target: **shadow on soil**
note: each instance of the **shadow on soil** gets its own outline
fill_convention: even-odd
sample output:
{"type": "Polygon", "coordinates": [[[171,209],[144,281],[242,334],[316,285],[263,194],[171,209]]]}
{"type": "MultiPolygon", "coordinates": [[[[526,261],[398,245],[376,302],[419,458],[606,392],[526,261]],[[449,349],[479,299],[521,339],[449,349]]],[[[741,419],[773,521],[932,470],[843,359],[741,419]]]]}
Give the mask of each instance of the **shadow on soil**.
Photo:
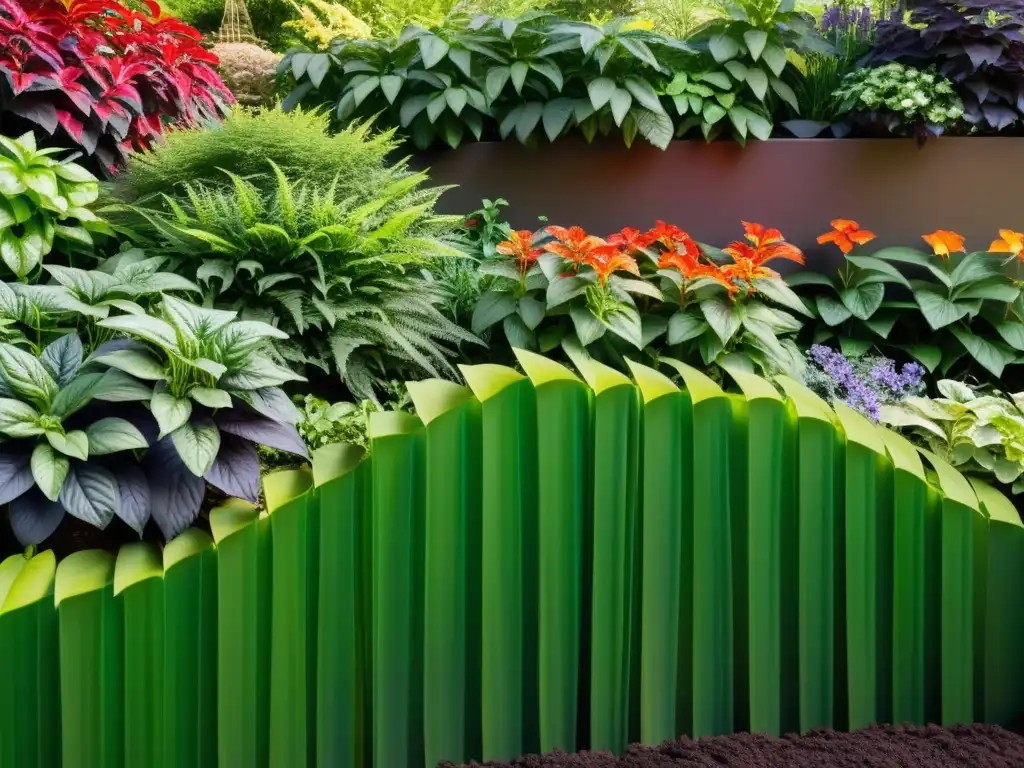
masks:
{"type": "MultiPolygon", "coordinates": [[[[780,738],[745,733],[693,741],[685,738],[655,747],[633,746],[621,757],[599,752],[585,752],[571,755],[557,752],[542,756],[526,756],[509,763],[485,763],[493,768],[673,768],[680,766],[718,768],[913,768],[1022,768],[1024,764],[1024,736],[999,727],[986,725],[958,726],[948,728],[883,725],[871,727],[854,733],[818,730],[802,736],[792,735],[780,738]]],[[[442,763],[437,768],[456,768],[454,763],[442,763]]]]}

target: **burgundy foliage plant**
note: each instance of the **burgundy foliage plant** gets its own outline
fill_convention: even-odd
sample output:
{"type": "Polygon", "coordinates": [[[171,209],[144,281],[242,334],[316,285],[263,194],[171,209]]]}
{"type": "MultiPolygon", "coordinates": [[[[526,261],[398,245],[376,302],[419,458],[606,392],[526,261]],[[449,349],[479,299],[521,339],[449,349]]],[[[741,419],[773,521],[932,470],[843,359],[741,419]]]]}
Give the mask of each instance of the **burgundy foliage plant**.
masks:
{"type": "Polygon", "coordinates": [[[168,126],[217,119],[234,99],[216,72],[217,57],[200,44],[200,32],[177,19],[163,15],[153,0],[144,0],[145,11],[132,10],[113,0],[0,0],[0,129],[10,136],[33,130],[41,142],[80,149],[96,157],[106,170],[117,166],[129,152],[148,147],[168,126]]]}

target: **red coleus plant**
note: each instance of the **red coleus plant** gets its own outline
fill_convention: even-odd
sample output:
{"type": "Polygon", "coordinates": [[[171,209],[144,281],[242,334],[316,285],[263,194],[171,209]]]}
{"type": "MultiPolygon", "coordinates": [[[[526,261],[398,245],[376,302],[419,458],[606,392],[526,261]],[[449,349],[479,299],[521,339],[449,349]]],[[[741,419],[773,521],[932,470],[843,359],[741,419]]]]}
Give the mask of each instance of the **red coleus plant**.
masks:
{"type": "Polygon", "coordinates": [[[220,116],[234,99],[214,69],[218,58],[200,44],[201,34],[176,18],[162,16],[157,3],[143,0],[146,12],[132,10],[112,0],[0,0],[0,118],[6,123],[28,123],[5,130],[8,134],[27,128],[50,135],[55,145],[74,145],[99,158],[107,170],[117,165],[130,152],[148,147],[169,126],[206,121],[220,116]]]}

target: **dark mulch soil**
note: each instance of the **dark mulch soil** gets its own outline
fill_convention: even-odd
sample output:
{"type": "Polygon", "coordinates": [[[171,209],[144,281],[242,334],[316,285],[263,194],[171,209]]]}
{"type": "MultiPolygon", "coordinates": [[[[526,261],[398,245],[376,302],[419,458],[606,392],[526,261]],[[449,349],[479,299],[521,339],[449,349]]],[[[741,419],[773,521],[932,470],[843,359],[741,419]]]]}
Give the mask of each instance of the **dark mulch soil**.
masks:
{"type": "MultiPolygon", "coordinates": [[[[720,768],[919,768],[1024,768],[1024,736],[995,726],[977,725],[946,728],[883,725],[851,733],[817,730],[803,736],[793,735],[780,738],[744,733],[695,741],[685,738],[653,748],[634,746],[618,758],[606,752],[587,752],[571,755],[557,752],[542,756],[526,756],[509,763],[486,763],[494,768],[674,768],[681,766],[720,768]]],[[[437,768],[455,768],[454,764],[443,763],[437,768]]]]}

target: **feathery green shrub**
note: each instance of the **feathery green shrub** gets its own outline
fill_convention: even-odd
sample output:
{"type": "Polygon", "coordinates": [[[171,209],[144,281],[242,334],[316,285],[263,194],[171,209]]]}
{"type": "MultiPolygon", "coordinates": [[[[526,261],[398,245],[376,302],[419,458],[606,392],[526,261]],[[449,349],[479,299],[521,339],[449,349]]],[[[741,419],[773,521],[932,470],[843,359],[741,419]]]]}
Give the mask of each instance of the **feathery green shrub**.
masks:
{"type": "Polygon", "coordinates": [[[339,196],[365,194],[367,199],[393,179],[400,168],[387,168],[384,160],[397,146],[392,132],[375,133],[369,124],[353,125],[335,134],[329,133],[330,117],[321,111],[296,109],[285,114],[280,107],[259,111],[236,107],[221,124],[169,132],[165,141],[149,151],[133,155],[125,171],[114,182],[115,197],[125,201],[140,202],[161,194],[184,195],[184,184],[230,184],[224,170],[244,178],[265,192],[277,186],[266,161],[273,161],[288,177],[304,179],[313,185],[329,186],[337,176],[339,196]]]}

